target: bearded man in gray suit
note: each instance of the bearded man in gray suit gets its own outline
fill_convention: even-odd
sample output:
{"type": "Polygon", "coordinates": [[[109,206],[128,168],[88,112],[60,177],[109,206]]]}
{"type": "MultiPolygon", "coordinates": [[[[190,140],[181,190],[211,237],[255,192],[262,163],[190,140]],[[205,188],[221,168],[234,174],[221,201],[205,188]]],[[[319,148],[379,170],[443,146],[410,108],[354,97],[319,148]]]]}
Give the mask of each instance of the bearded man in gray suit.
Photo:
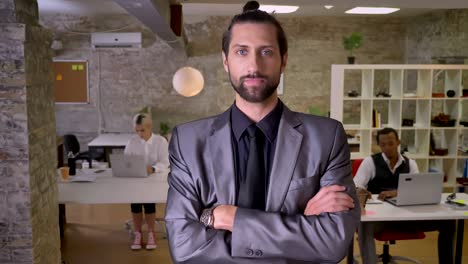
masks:
{"type": "Polygon", "coordinates": [[[230,263],[337,263],[345,256],[360,218],[360,212],[351,173],[347,139],[341,124],[335,120],[290,111],[278,98],[276,90],[287,61],[287,41],[282,27],[274,17],[267,13],[254,8],[234,17],[223,37],[223,63],[236,94],[235,103],[225,112],[217,116],[180,125],[174,129],[169,147],[171,168],[166,213],[166,223],[171,254],[175,263],[213,264],[230,263]]]}

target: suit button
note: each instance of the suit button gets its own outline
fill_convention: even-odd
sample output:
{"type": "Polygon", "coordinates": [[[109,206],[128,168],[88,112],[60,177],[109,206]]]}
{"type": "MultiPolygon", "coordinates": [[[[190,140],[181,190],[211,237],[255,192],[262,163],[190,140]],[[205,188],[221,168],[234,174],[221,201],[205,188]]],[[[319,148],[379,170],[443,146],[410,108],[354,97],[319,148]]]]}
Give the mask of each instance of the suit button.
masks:
{"type": "Polygon", "coordinates": [[[249,256],[253,256],[254,255],[254,251],[251,249],[246,249],[245,253],[249,256]]]}
{"type": "Polygon", "coordinates": [[[256,252],[255,250],[255,256],[260,257],[263,255],[262,251],[261,250],[257,250],[256,252]]]}

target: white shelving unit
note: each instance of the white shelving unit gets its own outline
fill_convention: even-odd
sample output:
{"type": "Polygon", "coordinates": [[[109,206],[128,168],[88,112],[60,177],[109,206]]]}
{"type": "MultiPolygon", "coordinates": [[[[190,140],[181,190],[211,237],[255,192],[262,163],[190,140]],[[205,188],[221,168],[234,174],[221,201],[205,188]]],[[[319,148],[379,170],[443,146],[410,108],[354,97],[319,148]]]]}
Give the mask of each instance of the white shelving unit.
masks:
{"type": "Polygon", "coordinates": [[[377,131],[384,127],[392,127],[398,131],[403,146],[410,150],[404,155],[416,160],[421,172],[434,171],[443,171],[446,177],[445,187],[456,187],[456,177],[462,177],[465,163],[468,158],[468,127],[461,126],[459,121],[468,121],[468,115],[462,115],[468,112],[468,97],[463,97],[463,89],[468,89],[468,65],[332,65],[331,84],[331,117],[342,122],[346,131],[360,136],[349,139],[349,144],[354,146],[350,159],[357,159],[364,158],[372,154],[373,147],[376,143],[375,136],[377,131]],[[440,127],[431,125],[431,119],[439,113],[450,115],[450,119],[455,119],[455,126],[440,127]],[[430,150],[431,134],[437,148],[443,148],[448,149],[448,154],[443,156],[434,156],[429,154],[430,150]],[[381,127],[373,127],[372,114],[374,109],[380,110],[382,123],[381,127]],[[413,126],[401,126],[404,118],[413,120],[413,126]],[[349,97],[348,92],[352,90],[357,91],[358,97],[349,97]],[[392,97],[377,97],[378,92],[385,92],[392,97]],[[449,90],[455,91],[455,95],[451,98],[446,95],[449,90]],[[433,97],[437,94],[444,97],[433,97]],[[464,88],[461,80],[465,80],[464,88]]]}

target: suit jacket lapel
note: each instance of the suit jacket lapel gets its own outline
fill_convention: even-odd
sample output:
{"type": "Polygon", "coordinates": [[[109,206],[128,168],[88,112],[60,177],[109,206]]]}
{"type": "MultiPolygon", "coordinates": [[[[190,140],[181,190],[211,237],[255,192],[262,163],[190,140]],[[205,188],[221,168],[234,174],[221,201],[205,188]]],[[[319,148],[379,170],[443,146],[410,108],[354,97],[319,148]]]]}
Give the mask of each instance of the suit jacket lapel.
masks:
{"type": "Polygon", "coordinates": [[[266,210],[278,212],[280,210],[287,193],[299,152],[303,136],[301,133],[296,130],[297,126],[301,125],[301,122],[285,105],[284,108],[278,131],[275,155],[272,167],[269,184],[266,205],[266,210]]]}
{"type": "Polygon", "coordinates": [[[236,180],[234,163],[233,150],[231,140],[230,111],[232,110],[228,109],[214,121],[211,134],[207,141],[210,151],[211,158],[209,158],[211,166],[213,181],[215,186],[216,194],[218,200],[217,203],[222,204],[228,204],[232,205],[236,204],[236,180]]]}

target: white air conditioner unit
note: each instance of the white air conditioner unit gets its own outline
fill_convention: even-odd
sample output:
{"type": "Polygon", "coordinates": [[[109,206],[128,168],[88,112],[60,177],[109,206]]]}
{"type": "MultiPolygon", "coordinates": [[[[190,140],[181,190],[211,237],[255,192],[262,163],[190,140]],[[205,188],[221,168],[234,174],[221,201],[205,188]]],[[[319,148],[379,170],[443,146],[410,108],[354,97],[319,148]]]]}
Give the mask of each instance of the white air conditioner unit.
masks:
{"type": "Polygon", "coordinates": [[[141,48],[142,37],[140,32],[136,32],[132,33],[91,33],[91,46],[94,48],[141,48]]]}

